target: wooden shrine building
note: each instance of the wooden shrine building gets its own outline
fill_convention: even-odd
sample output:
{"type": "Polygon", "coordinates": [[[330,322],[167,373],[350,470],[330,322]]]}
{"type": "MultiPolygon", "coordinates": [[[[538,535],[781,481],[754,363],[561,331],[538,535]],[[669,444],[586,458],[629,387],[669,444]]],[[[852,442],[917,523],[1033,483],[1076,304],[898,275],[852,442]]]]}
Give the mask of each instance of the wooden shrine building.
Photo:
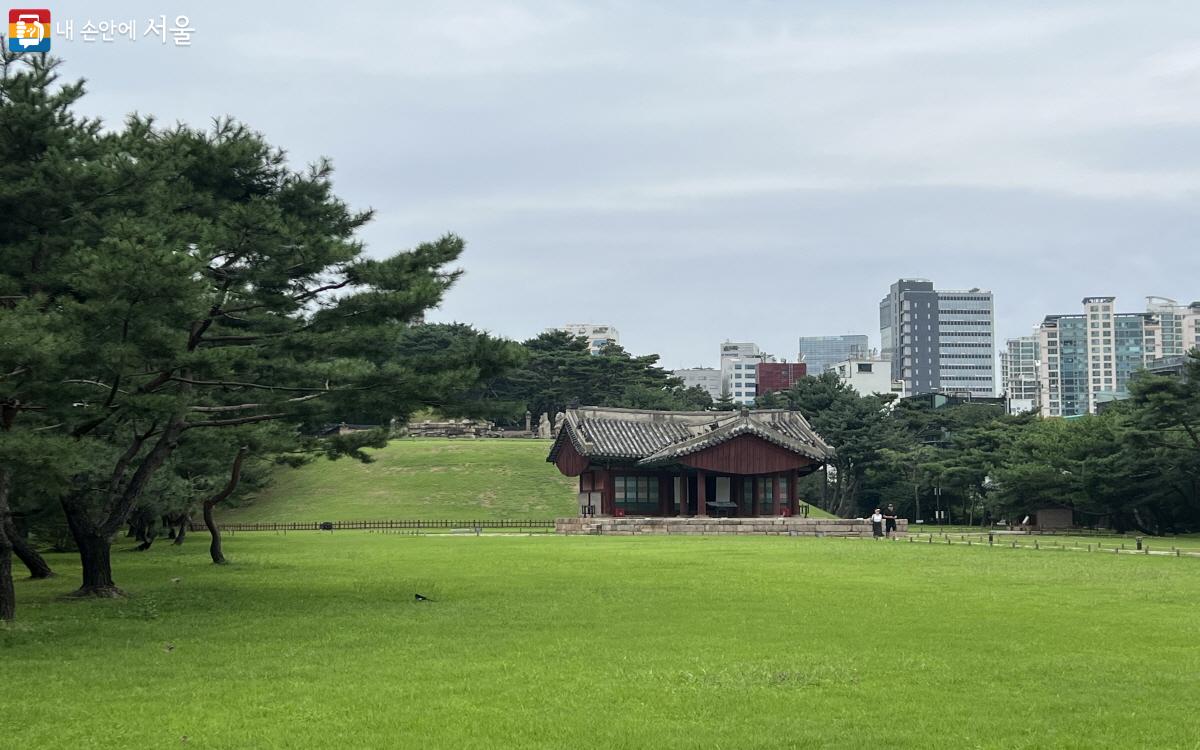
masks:
{"type": "Polygon", "coordinates": [[[745,517],[796,515],[798,507],[796,478],[819,470],[834,453],[798,412],[785,410],[678,412],[589,407],[568,410],[547,458],[565,475],[579,477],[579,508],[582,516],[722,516],[745,517]]]}

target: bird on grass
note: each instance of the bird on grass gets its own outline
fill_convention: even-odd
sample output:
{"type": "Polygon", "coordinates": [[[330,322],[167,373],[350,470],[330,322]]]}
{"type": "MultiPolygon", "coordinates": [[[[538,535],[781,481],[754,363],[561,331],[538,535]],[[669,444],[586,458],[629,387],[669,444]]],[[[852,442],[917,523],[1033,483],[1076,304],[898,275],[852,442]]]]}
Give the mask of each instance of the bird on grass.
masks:
{"type": "Polygon", "coordinates": [[[434,601],[429,598],[418,593],[414,594],[415,601],[419,602],[426,601],[434,601]]]}

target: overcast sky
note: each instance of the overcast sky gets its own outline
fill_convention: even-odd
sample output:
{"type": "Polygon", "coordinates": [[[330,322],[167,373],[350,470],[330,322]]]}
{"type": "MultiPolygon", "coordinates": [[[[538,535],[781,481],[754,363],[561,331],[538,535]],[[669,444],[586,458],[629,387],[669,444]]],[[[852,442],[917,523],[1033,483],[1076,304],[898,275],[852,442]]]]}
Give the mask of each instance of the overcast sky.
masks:
{"type": "Polygon", "coordinates": [[[1146,294],[1200,300],[1200,3],[1186,2],[997,3],[993,2],[619,3],[546,2],[237,3],[157,0],[147,3],[53,3],[55,20],[74,20],[75,40],[53,40],[67,75],[90,81],[83,111],[114,122],[134,110],[197,125],[230,113],[263,132],[299,165],[325,155],[335,161],[337,191],[354,205],[379,212],[363,238],[380,255],[453,231],[468,240],[464,277],[432,319],[459,320],[516,339],[565,322],[610,322],[633,353],[660,352],[667,367],[714,365],[723,338],[751,341],[792,360],[799,336],[865,332],[878,345],[878,302],[898,276],[929,277],[940,288],[988,288],[995,291],[998,339],[1024,334],[1047,313],[1078,311],[1085,295],[1117,295],[1120,310],[1142,310],[1146,294]],[[196,31],[188,48],[141,36],[148,17],[187,15],[196,31]],[[83,23],[136,19],[138,40],[81,41],[83,23]]]}

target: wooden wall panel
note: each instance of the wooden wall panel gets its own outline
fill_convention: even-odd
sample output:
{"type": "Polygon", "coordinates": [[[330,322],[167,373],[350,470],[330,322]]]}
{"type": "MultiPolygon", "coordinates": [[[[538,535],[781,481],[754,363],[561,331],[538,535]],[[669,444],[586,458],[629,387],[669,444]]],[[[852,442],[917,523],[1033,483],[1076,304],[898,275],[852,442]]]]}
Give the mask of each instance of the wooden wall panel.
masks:
{"type": "Polygon", "coordinates": [[[810,467],[818,463],[810,458],[794,453],[774,444],[752,435],[741,435],[718,445],[682,458],[681,463],[702,470],[733,474],[766,474],[810,467]]]}
{"type": "Polygon", "coordinates": [[[587,469],[589,462],[587,458],[579,454],[569,439],[564,438],[555,461],[555,464],[564,476],[578,476],[587,469]]]}

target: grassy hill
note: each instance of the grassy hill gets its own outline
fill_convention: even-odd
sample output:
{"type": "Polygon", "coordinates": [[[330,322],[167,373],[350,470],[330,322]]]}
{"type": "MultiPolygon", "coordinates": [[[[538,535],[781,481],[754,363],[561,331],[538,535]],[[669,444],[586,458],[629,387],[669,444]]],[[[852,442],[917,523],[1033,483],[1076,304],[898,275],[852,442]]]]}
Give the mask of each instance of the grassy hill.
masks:
{"type": "MultiPolygon", "coordinates": [[[[376,461],[367,465],[348,459],[333,461],[322,459],[299,469],[279,468],[273,485],[240,507],[219,511],[222,522],[423,519],[546,519],[575,514],[576,483],[544,460],[551,441],[527,440],[402,439],[372,453],[376,461]]],[[[813,507],[812,516],[830,517],[813,507]]]]}
{"type": "Polygon", "coordinates": [[[371,452],[376,461],[367,465],[347,458],[336,461],[322,459],[298,469],[280,469],[271,487],[241,507],[220,511],[223,522],[411,519],[536,519],[575,514],[576,480],[562,476],[554,466],[545,461],[550,440],[489,440],[405,439],[392,441],[386,448],[371,452]]]}

